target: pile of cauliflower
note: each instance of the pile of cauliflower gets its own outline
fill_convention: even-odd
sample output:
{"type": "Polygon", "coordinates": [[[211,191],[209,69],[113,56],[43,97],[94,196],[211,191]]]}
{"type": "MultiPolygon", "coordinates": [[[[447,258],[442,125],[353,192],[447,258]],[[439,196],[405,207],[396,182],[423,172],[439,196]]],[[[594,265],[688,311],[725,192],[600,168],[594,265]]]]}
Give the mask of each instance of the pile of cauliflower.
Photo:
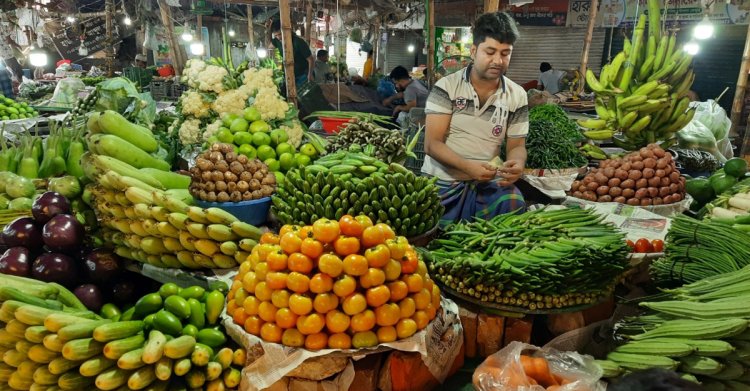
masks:
{"type": "MultiPolygon", "coordinates": [[[[191,59],[186,63],[182,80],[191,89],[181,95],[179,108],[182,119],[179,129],[180,139],[183,145],[202,143],[217,133],[222,124],[221,118],[226,114],[242,115],[249,102],[259,111],[264,121],[284,120],[290,107],[280,94],[273,80],[273,73],[271,69],[262,69],[250,68],[239,74],[235,72],[231,73],[224,67],[210,64],[198,59],[191,59]]],[[[281,126],[289,135],[291,143],[298,146],[302,138],[302,127],[296,120],[281,126]]]]}

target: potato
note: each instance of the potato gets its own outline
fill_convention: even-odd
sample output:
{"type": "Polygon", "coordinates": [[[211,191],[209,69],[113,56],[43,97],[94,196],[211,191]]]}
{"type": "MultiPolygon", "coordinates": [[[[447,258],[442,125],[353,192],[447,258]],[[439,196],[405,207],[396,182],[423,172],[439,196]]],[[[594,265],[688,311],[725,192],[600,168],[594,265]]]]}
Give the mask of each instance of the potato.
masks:
{"type": "Polygon", "coordinates": [[[617,197],[622,195],[622,188],[615,186],[611,187],[610,186],[609,193],[612,197],[617,197]]]}
{"type": "Polygon", "coordinates": [[[580,186],[581,182],[582,181],[575,180],[571,186],[571,189],[576,189],[580,186]]]}
{"type": "Polygon", "coordinates": [[[653,178],[648,179],[648,186],[659,187],[661,183],[661,178],[655,177],[651,177],[653,178]]]}
{"type": "Polygon", "coordinates": [[[615,187],[619,186],[621,182],[620,178],[614,177],[609,180],[607,185],[610,187],[615,187]]]}
{"type": "Polygon", "coordinates": [[[636,182],[632,179],[627,179],[622,181],[620,187],[630,189],[635,187],[636,182]]]}
{"type": "Polygon", "coordinates": [[[636,181],[635,189],[639,189],[648,187],[648,180],[644,178],[642,178],[636,181]]]}
{"type": "Polygon", "coordinates": [[[650,199],[659,195],[659,189],[656,187],[648,187],[647,189],[650,199]]]}
{"type": "Polygon", "coordinates": [[[629,173],[629,174],[628,178],[633,180],[636,181],[639,179],[641,179],[643,175],[642,171],[638,170],[631,170],[629,173]]]}
{"type": "Polygon", "coordinates": [[[660,197],[655,197],[653,200],[653,205],[662,205],[663,203],[663,199],[660,197]]]}
{"type": "Polygon", "coordinates": [[[669,204],[673,203],[673,199],[671,195],[667,195],[669,196],[663,197],[663,203],[665,204],[669,204]]]}
{"type": "Polygon", "coordinates": [[[660,187],[659,190],[659,197],[665,197],[670,194],[672,193],[669,186],[666,187],[660,187]]]}
{"type": "Polygon", "coordinates": [[[607,178],[611,178],[614,177],[615,173],[615,168],[611,167],[608,167],[603,170],[604,177],[605,175],[607,178]]]}
{"type": "Polygon", "coordinates": [[[636,198],[631,198],[626,201],[627,205],[638,206],[640,205],[640,200],[636,198]]]}
{"type": "Polygon", "coordinates": [[[650,198],[644,198],[640,200],[640,205],[643,206],[648,206],[652,205],[652,199],[650,198]]]}
{"type": "Polygon", "coordinates": [[[679,184],[675,183],[671,183],[669,186],[670,190],[670,193],[678,193],[679,191],[679,184]]]}
{"type": "Polygon", "coordinates": [[[653,158],[655,156],[653,152],[653,151],[646,147],[644,147],[639,150],[640,155],[644,160],[649,158],[653,158]]]}
{"type": "Polygon", "coordinates": [[[669,165],[669,161],[665,158],[662,157],[657,160],[656,168],[660,169],[664,169],[665,168],[669,165]]]}
{"type": "Polygon", "coordinates": [[[631,166],[631,168],[635,168],[631,165],[637,162],[642,162],[643,158],[638,154],[634,154],[630,156],[631,166]]]}
{"type": "Polygon", "coordinates": [[[648,179],[652,178],[655,174],[655,170],[652,168],[644,168],[643,171],[643,178],[648,179]]]}
{"type": "Polygon", "coordinates": [[[579,191],[576,191],[572,193],[572,196],[576,198],[580,198],[579,199],[583,197],[583,193],[579,191]]]}
{"type": "Polygon", "coordinates": [[[676,170],[676,169],[671,166],[668,166],[664,168],[665,176],[669,176],[672,172],[676,170]]]}
{"type": "Polygon", "coordinates": [[[669,177],[672,182],[678,182],[680,179],[680,175],[678,172],[674,171],[673,172],[669,174],[669,177]]]}
{"type": "Polygon", "coordinates": [[[655,168],[656,166],[656,160],[652,158],[647,158],[643,160],[644,167],[647,168],[655,168]]]}
{"type": "Polygon", "coordinates": [[[661,186],[668,186],[671,182],[670,178],[666,177],[662,177],[660,182],[661,186]]]}
{"type": "Polygon", "coordinates": [[[662,148],[658,147],[657,147],[653,149],[654,157],[661,158],[666,156],[664,155],[672,157],[671,156],[671,155],[666,153],[662,148]]]}
{"type": "Polygon", "coordinates": [[[581,192],[583,192],[587,190],[588,190],[586,186],[584,185],[580,185],[578,189],[577,190],[581,192]]]}
{"type": "Polygon", "coordinates": [[[597,195],[602,196],[608,194],[609,194],[609,187],[605,185],[598,187],[596,191],[597,195]]]}
{"type": "Polygon", "coordinates": [[[664,169],[656,169],[655,172],[655,177],[662,178],[666,176],[665,171],[664,169]]]}
{"type": "Polygon", "coordinates": [[[629,199],[629,198],[633,198],[636,192],[634,189],[630,188],[626,188],[622,190],[622,196],[629,199]]]}
{"type": "Polygon", "coordinates": [[[587,191],[583,193],[583,199],[591,201],[596,201],[597,197],[595,192],[591,191],[587,191]]]}
{"type": "Polygon", "coordinates": [[[592,181],[586,186],[587,188],[587,190],[594,191],[599,187],[599,183],[596,181],[592,181]]]}
{"type": "Polygon", "coordinates": [[[624,204],[627,201],[625,197],[621,196],[617,197],[616,196],[613,200],[613,202],[622,203],[624,204]]]}
{"type": "Polygon", "coordinates": [[[634,198],[641,199],[648,197],[649,193],[647,189],[645,188],[639,188],[636,192],[634,198]]]}
{"type": "Polygon", "coordinates": [[[628,177],[628,172],[625,170],[621,169],[617,169],[614,176],[619,179],[622,180],[626,180],[628,177]]]}
{"type": "Polygon", "coordinates": [[[631,163],[631,170],[634,170],[639,171],[643,170],[645,166],[643,162],[639,161],[638,161],[631,163]]]}
{"type": "Polygon", "coordinates": [[[673,195],[672,193],[672,201],[674,202],[678,202],[682,200],[682,194],[678,193],[674,193],[673,195]]]}
{"type": "Polygon", "coordinates": [[[621,160],[619,159],[615,160],[613,160],[610,165],[610,167],[615,168],[613,169],[618,169],[622,164],[621,160]]]}
{"type": "Polygon", "coordinates": [[[620,167],[620,169],[627,172],[631,170],[631,163],[629,162],[624,162],[620,167]]]}
{"type": "Polygon", "coordinates": [[[598,197],[597,202],[610,202],[612,201],[612,197],[610,195],[606,195],[606,194],[598,197]]]}
{"type": "Polygon", "coordinates": [[[605,185],[608,181],[609,179],[610,178],[605,175],[601,173],[597,173],[595,176],[595,181],[600,185],[605,185]]]}

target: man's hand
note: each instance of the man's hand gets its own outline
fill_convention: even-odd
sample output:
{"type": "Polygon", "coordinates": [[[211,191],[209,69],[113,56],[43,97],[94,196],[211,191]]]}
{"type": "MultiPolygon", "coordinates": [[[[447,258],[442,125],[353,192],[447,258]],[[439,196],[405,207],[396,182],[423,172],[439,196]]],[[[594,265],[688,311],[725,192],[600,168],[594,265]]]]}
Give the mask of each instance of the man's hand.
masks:
{"type": "Polygon", "coordinates": [[[508,186],[512,184],[518,180],[521,176],[523,174],[524,164],[517,160],[509,160],[504,163],[502,167],[498,169],[498,173],[503,177],[503,180],[498,183],[502,186],[508,186]]]}
{"type": "Polygon", "coordinates": [[[467,174],[474,180],[481,182],[487,182],[495,178],[497,170],[485,162],[466,161],[463,171],[467,174]]]}
{"type": "Polygon", "coordinates": [[[308,80],[306,81],[311,82],[313,81],[313,73],[311,70],[308,74],[307,78],[308,80]]]}

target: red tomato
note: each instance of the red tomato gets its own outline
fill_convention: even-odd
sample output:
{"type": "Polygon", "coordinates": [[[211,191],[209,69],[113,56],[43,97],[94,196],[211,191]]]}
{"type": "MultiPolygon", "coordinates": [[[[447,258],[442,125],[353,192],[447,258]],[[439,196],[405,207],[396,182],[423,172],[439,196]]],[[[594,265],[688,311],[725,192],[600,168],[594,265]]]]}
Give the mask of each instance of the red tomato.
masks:
{"type": "Polygon", "coordinates": [[[641,238],[636,241],[635,246],[635,252],[640,253],[649,253],[653,252],[654,249],[652,245],[649,241],[650,240],[643,238],[641,238]]]}
{"type": "Polygon", "coordinates": [[[631,250],[632,252],[635,248],[635,243],[631,240],[627,240],[627,245],[631,250]]]}
{"type": "Polygon", "coordinates": [[[662,240],[656,239],[654,240],[652,240],[651,243],[654,252],[663,252],[664,248],[664,243],[662,240]]]}

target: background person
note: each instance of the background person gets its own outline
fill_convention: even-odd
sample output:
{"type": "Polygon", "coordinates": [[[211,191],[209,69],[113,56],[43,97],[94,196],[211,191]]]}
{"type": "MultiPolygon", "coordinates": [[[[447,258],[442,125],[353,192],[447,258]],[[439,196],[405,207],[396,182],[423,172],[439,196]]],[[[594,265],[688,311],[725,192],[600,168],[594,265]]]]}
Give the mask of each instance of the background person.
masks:
{"type": "Polygon", "coordinates": [[[553,95],[560,92],[560,85],[563,77],[565,76],[566,72],[560,71],[553,69],[550,63],[546,62],[542,62],[540,65],[540,74],[537,89],[543,90],[548,92],[553,95]]]}
{"type": "MultiPolygon", "coordinates": [[[[294,75],[297,86],[300,86],[309,80],[313,80],[314,58],[308,44],[300,37],[292,32],[293,64],[294,62],[294,75]]],[[[284,55],[281,39],[282,39],[281,24],[279,20],[270,21],[270,30],[271,35],[270,40],[274,47],[279,50],[283,59],[284,55]]]]}

